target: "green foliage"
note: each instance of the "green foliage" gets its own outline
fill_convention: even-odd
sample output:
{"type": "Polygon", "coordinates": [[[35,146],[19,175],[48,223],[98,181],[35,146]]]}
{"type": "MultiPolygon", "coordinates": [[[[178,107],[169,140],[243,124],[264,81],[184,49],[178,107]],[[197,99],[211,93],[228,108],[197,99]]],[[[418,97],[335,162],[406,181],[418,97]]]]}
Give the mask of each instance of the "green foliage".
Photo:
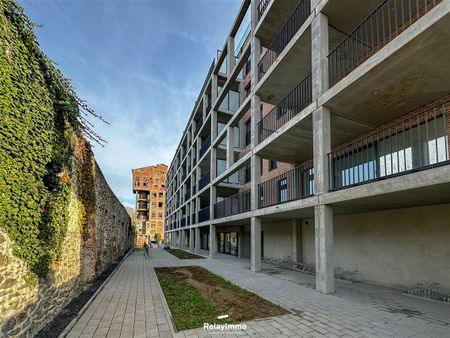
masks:
{"type": "Polygon", "coordinates": [[[102,141],[87,125],[81,114],[94,113],[76,95],[68,80],[64,78],[40,49],[33,32],[34,26],[24,14],[22,8],[11,0],[2,0],[0,4],[0,174],[0,226],[4,228],[14,243],[13,252],[27,263],[33,273],[40,277],[45,276],[53,263],[60,255],[68,224],[68,208],[71,196],[71,176],[72,170],[71,159],[74,153],[70,140],[73,134],[91,136],[94,140],[102,141]]]}
{"type": "Polygon", "coordinates": [[[180,259],[203,259],[204,257],[197,255],[191,253],[180,249],[174,249],[167,247],[165,247],[164,250],[171,254],[180,259]]]}
{"type": "Polygon", "coordinates": [[[158,243],[160,243],[162,237],[160,233],[155,233],[154,238],[154,240],[158,243]]]}

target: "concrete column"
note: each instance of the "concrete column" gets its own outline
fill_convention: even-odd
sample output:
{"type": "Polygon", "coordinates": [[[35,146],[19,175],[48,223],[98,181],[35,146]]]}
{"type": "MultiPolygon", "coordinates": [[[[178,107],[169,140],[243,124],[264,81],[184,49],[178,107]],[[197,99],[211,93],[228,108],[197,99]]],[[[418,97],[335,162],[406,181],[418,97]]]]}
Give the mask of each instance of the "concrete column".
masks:
{"type": "Polygon", "coordinates": [[[299,252],[300,248],[299,247],[299,243],[300,221],[295,219],[291,221],[292,233],[292,260],[297,263],[300,261],[299,258],[299,252]]]}
{"type": "Polygon", "coordinates": [[[257,272],[261,272],[261,219],[258,217],[252,217],[251,220],[251,270],[257,272]]]}
{"type": "Polygon", "coordinates": [[[258,186],[260,182],[261,174],[261,157],[257,155],[253,155],[252,157],[251,155],[251,180],[250,184],[251,188],[251,210],[256,210],[258,207],[259,202],[258,199],[258,186]]]}
{"type": "Polygon", "coordinates": [[[193,230],[195,230],[195,239],[194,243],[195,249],[195,253],[199,253],[200,249],[200,229],[201,228],[197,227],[193,230]]]}
{"type": "Polygon", "coordinates": [[[238,258],[242,258],[243,256],[243,241],[244,231],[239,231],[238,234],[238,258]]]}
{"type": "Polygon", "coordinates": [[[208,114],[207,108],[208,102],[208,96],[205,92],[205,94],[203,94],[203,100],[202,113],[203,123],[205,122],[207,114],[208,114]]]}
{"type": "Polygon", "coordinates": [[[200,208],[200,199],[198,196],[196,199],[196,204],[195,208],[196,206],[195,219],[195,223],[199,223],[198,212],[199,214],[200,208]]]}
{"type": "Polygon", "coordinates": [[[235,127],[231,126],[227,128],[227,152],[226,156],[227,160],[227,168],[228,168],[234,164],[234,128],[235,127]]]}
{"type": "Polygon", "coordinates": [[[217,80],[217,76],[216,74],[212,74],[211,77],[211,93],[212,105],[214,106],[215,103],[217,99],[217,93],[218,95],[217,88],[217,84],[218,84],[217,80]]]}
{"type": "Polygon", "coordinates": [[[312,97],[314,101],[316,99],[327,90],[329,85],[328,68],[328,58],[327,58],[329,51],[328,28],[328,17],[321,13],[320,12],[314,19],[312,23],[312,28],[311,32],[312,40],[312,97]]]}
{"type": "Polygon", "coordinates": [[[211,143],[213,143],[217,137],[218,133],[218,124],[217,115],[217,111],[213,110],[211,114],[211,143]]]}
{"type": "Polygon", "coordinates": [[[217,250],[217,240],[216,225],[211,224],[210,227],[210,253],[209,255],[211,258],[216,256],[217,250]]]}
{"type": "Polygon", "coordinates": [[[235,46],[234,41],[234,37],[229,36],[227,42],[227,54],[228,58],[227,71],[227,77],[230,77],[231,73],[233,70],[235,65],[234,64],[234,50],[235,46]]]}
{"type": "Polygon", "coordinates": [[[316,267],[316,290],[323,293],[334,293],[334,254],[333,231],[333,211],[331,206],[325,205],[320,205],[315,207],[315,245],[316,267]]]}
{"type": "Polygon", "coordinates": [[[213,220],[214,218],[214,206],[216,202],[217,198],[216,190],[216,186],[212,185],[211,184],[210,195],[210,220],[213,220]]]}
{"type": "Polygon", "coordinates": [[[321,106],[313,112],[313,144],[314,168],[315,194],[317,195],[329,191],[329,165],[327,156],[331,151],[331,141],[330,118],[330,112],[328,108],[321,106]]]}
{"type": "Polygon", "coordinates": [[[185,244],[185,232],[186,231],[182,230],[180,232],[180,248],[183,248],[185,244]]]}
{"type": "Polygon", "coordinates": [[[195,229],[194,228],[190,228],[189,231],[189,248],[192,252],[194,249],[194,233],[195,229]]]}
{"type": "Polygon", "coordinates": [[[210,179],[211,181],[215,178],[217,177],[217,149],[213,147],[211,149],[210,169],[210,179]]]}

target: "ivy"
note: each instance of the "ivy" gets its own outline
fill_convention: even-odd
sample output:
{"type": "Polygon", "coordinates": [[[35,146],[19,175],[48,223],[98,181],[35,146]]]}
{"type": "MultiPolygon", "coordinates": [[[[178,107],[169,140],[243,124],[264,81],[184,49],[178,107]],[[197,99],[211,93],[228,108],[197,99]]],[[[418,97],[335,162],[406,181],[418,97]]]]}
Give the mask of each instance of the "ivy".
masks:
{"type": "MultiPolygon", "coordinates": [[[[68,224],[68,207],[70,203],[74,173],[80,181],[87,180],[90,185],[89,191],[81,189],[81,203],[86,203],[83,214],[92,215],[95,210],[95,195],[92,188],[92,168],[84,167],[72,173],[72,159],[75,153],[71,141],[73,134],[78,139],[84,140],[83,135],[101,144],[105,142],[93,130],[91,124],[86,120],[86,116],[91,114],[102,119],[77,96],[69,81],[60,72],[40,49],[34,33],[34,26],[24,13],[22,8],[12,0],[2,0],[0,4],[0,227],[4,228],[13,242],[13,253],[27,263],[33,273],[40,277],[46,276],[52,265],[60,256],[68,224]]],[[[90,144],[86,141],[83,145],[85,161],[92,163],[90,144]]]]}

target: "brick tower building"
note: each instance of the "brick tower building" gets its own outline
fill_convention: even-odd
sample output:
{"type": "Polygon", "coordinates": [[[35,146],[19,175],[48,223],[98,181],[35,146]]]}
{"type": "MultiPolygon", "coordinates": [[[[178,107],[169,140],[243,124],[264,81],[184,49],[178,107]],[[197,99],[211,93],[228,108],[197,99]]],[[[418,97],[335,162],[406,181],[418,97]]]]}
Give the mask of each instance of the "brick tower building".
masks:
{"type": "Polygon", "coordinates": [[[134,169],[132,171],[133,192],[136,196],[136,216],[137,226],[136,224],[137,233],[136,237],[137,241],[137,245],[143,245],[145,241],[149,242],[155,240],[155,235],[159,233],[160,239],[164,239],[164,220],[165,198],[165,183],[167,171],[167,165],[163,164],[150,166],[134,169]]]}

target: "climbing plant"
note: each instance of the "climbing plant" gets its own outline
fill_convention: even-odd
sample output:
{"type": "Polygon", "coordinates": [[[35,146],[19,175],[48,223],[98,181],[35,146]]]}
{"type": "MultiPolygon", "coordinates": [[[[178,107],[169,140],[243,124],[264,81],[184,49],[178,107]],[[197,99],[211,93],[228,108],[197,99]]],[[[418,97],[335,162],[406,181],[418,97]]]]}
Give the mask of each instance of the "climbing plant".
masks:
{"type": "MultiPolygon", "coordinates": [[[[40,49],[34,33],[35,25],[27,18],[22,9],[14,0],[1,0],[0,5],[0,224],[14,243],[13,253],[27,263],[33,273],[40,277],[46,276],[53,263],[60,255],[68,224],[68,207],[70,202],[74,173],[79,181],[88,180],[87,184],[92,184],[92,155],[89,143],[83,144],[83,163],[91,163],[74,172],[71,165],[74,152],[71,140],[74,135],[83,140],[83,135],[100,144],[104,143],[103,138],[96,134],[86,117],[91,115],[104,120],[82,100],[78,97],[70,83],[40,49]]],[[[91,216],[95,205],[95,196],[91,185],[89,191],[82,190],[81,201],[91,216]]]]}

